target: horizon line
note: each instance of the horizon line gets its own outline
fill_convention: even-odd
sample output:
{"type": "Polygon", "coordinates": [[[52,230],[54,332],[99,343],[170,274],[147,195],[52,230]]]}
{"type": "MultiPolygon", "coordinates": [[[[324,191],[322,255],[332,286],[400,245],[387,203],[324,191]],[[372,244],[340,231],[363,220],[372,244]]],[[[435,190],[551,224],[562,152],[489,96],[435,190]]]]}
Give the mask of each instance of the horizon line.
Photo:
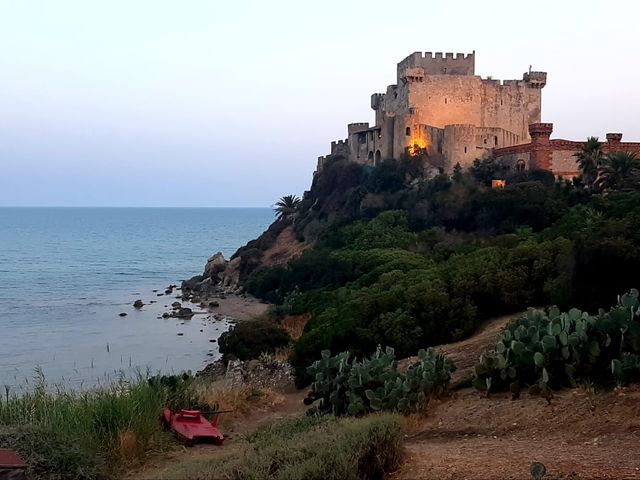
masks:
{"type": "Polygon", "coordinates": [[[137,206],[135,205],[129,206],[89,205],[84,206],[72,205],[0,205],[0,209],[7,208],[75,208],[82,209],[97,208],[126,209],[133,208],[164,209],[239,209],[272,209],[272,206],[137,206]]]}

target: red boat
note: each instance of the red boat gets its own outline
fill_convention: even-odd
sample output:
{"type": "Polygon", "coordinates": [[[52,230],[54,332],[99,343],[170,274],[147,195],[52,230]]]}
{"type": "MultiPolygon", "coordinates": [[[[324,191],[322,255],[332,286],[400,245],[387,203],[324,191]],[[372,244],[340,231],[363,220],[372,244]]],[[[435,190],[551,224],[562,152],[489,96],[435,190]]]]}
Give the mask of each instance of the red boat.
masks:
{"type": "Polygon", "coordinates": [[[27,480],[26,472],[27,464],[14,450],[0,449],[0,479],[15,480],[27,480]]]}
{"type": "Polygon", "coordinates": [[[227,411],[208,412],[213,415],[213,420],[209,421],[200,410],[194,410],[184,409],[174,412],[165,407],[163,411],[162,420],[164,424],[189,446],[194,444],[199,441],[206,442],[211,442],[217,445],[221,445],[225,437],[218,428],[219,414],[229,412],[227,411]]]}

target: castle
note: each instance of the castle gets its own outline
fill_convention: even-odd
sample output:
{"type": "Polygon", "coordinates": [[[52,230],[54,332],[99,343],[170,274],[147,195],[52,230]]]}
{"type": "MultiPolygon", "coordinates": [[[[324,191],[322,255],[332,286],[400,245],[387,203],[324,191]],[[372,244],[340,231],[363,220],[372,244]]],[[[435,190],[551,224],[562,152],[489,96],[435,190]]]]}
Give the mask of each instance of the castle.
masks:
{"type": "MultiPolygon", "coordinates": [[[[541,123],[541,94],[547,79],[546,72],[528,70],[520,80],[496,80],[475,75],[475,51],[469,54],[418,52],[411,54],[397,65],[397,83],[387,87],[386,93],[374,93],[371,97],[371,107],[375,112],[375,126],[365,123],[352,123],[347,126],[348,139],[331,142],[331,155],[317,159],[319,171],[328,157],[342,157],[357,163],[375,166],[385,159],[420,154],[427,158],[427,171],[450,173],[457,163],[463,168],[469,168],[476,159],[493,156],[509,168],[520,170],[535,168],[549,170],[568,179],[578,174],[575,156],[582,143],[563,140],[549,140],[553,124],[541,123]]],[[[640,153],[640,143],[621,143],[622,134],[608,133],[605,150],[628,150],[640,153]]]]}

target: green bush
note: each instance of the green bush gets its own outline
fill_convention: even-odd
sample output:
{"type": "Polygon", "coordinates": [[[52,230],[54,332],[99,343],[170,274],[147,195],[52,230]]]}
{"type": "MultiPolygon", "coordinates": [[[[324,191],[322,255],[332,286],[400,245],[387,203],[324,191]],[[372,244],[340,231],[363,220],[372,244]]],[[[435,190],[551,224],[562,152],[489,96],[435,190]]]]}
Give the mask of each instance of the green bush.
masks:
{"type": "Polygon", "coordinates": [[[308,369],[308,373],[314,380],[311,386],[311,391],[305,400],[306,404],[310,405],[319,400],[319,404],[308,411],[309,414],[322,413],[331,413],[335,415],[360,415],[374,411],[395,411],[406,413],[425,407],[431,397],[439,394],[447,387],[451,372],[456,368],[444,356],[431,349],[426,351],[420,350],[417,362],[409,367],[405,374],[398,372],[393,348],[386,348],[384,352],[379,346],[377,350],[371,357],[361,360],[352,359],[348,351],[331,358],[329,351],[323,351],[321,359],[313,363],[308,369]]]}
{"type": "Polygon", "coordinates": [[[241,360],[247,360],[257,358],[264,353],[274,353],[277,349],[285,347],[289,345],[291,341],[289,334],[283,329],[265,321],[259,320],[253,320],[238,323],[230,330],[222,334],[219,339],[219,348],[221,353],[226,357],[233,356],[241,360]]]}
{"type": "Polygon", "coordinates": [[[606,312],[601,309],[597,315],[590,315],[577,309],[572,309],[565,313],[554,307],[546,312],[532,309],[516,321],[509,325],[501,335],[494,350],[483,354],[475,370],[474,386],[482,390],[498,390],[508,388],[515,393],[528,386],[531,393],[541,393],[567,386],[575,386],[577,380],[587,380],[601,384],[610,384],[616,381],[622,383],[637,380],[640,376],[640,304],[637,290],[633,290],[619,298],[618,305],[606,312]]]}
{"type": "Polygon", "coordinates": [[[247,438],[247,444],[240,453],[221,460],[195,462],[188,466],[176,466],[160,477],[165,479],[186,478],[209,480],[223,478],[235,480],[379,480],[398,468],[402,460],[403,419],[395,414],[370,415],[364,418],[307,417],[281,422],[261,428],[247,438]]]}

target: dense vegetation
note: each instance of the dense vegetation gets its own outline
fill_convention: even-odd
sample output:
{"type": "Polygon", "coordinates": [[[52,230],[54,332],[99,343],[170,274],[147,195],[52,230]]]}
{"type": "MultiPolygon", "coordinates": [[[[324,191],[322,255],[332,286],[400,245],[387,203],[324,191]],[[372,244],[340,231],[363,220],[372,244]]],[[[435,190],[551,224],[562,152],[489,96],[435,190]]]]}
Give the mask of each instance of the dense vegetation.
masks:
{"type": "Polygon", "coordinates": [[[556,306],[546,312],[532,309],[508,327],[501,335],[493,351],[484,353],[476,367],[474,384],[478,389],[491,391],[508,388],[517,396],[521,388],[528,387],[531,393],[547,393],[551,390],[567,386],[575,386],[577,381],[591,381],[599,384],[624,383],[640,380],[640,306],[637,289],[620,297],[618,304],[607,312],[601,310],[594,316],[576,309],[572,309],[562,314],[556,306]]]}
{"type": "Polygon", "coordinates": [[[283,329],[269,323],[262,321],[255,320],[237,323],[229,331],[222,334],[219,339],[219,350],[227,361],[231,356],[241,360],[251,359],[259,357],[263,353],[270,354],[274,353],[278,349],[288,346],[291,341],[289,334],[283,329]]]}
{"type": "Polygon", "coordinates": [[[336,415],[360,415],[381,410],[405,413],[424,409],[432,396],[436,396],[446,389],[455,366],[442,355],[432,350],[420,350],[417,361],[409,367],[405,373],[399,373],[393,349],[387,347],[384,352],[379,347],[372,357],[359,361],[351,358],[348,351],[331,358],[329,351],[323,351],[321,359],[313,363],[308,369],[309,375],[314,379],[311,390],[304,402],[309,405],[319,399],[319,404],[309,410],[307,414],[328,413],[336,415]]]}
{"type": "MultiPolygon", "coordinates": [[[[306,368],[320,357],[322,350],[328,349],[333,355],[346,350],[361,358],[374,352],[378,344],[392,347],[400,357],[415,354],[420,348],[460,339],[472,333],[482,320],[539,305],[575,306],[592,311],[611,302],[618,292],[634,287],[634,273],[640,266],[640,197],[634,175],[625,176],[622,189],[586,187],[582,178],[574,182],[556,181],[549,172],[510,173],[490,159],[477,163],[468,171],[426,180],[414,177],[412,160],[389,161],[374,169],[337,160],[328,165],[299,204],[292,225],[298,236],[315,244],[287,267],[254,268],[244,283],[248,292],[278,305],[276,314],[313,314],[291,357],[300,386],[311,381],[306,368]],[[490,180],[497,176],[508,179],[505,189],[491,189],[490,180]]],[[[613,158],[602,164],[593,178],[604,178],[613,158]]]]}
{"type": "Polygon", "coordinates": [[[182,478],[196,478],[204,480],[225,478],[237,480],[305,480],[309,479],[362,480],[376,480],[397,469],[402,459],[403,420],[398,415],[371,415],[365,418],[345,418],[309,416],[270,425],[259,429],[247,438],[247,444],[239,454],[228,456],[222,460],[194,461],[190,466],[171,469],[161,477],[169,479],[182,478]]]}

